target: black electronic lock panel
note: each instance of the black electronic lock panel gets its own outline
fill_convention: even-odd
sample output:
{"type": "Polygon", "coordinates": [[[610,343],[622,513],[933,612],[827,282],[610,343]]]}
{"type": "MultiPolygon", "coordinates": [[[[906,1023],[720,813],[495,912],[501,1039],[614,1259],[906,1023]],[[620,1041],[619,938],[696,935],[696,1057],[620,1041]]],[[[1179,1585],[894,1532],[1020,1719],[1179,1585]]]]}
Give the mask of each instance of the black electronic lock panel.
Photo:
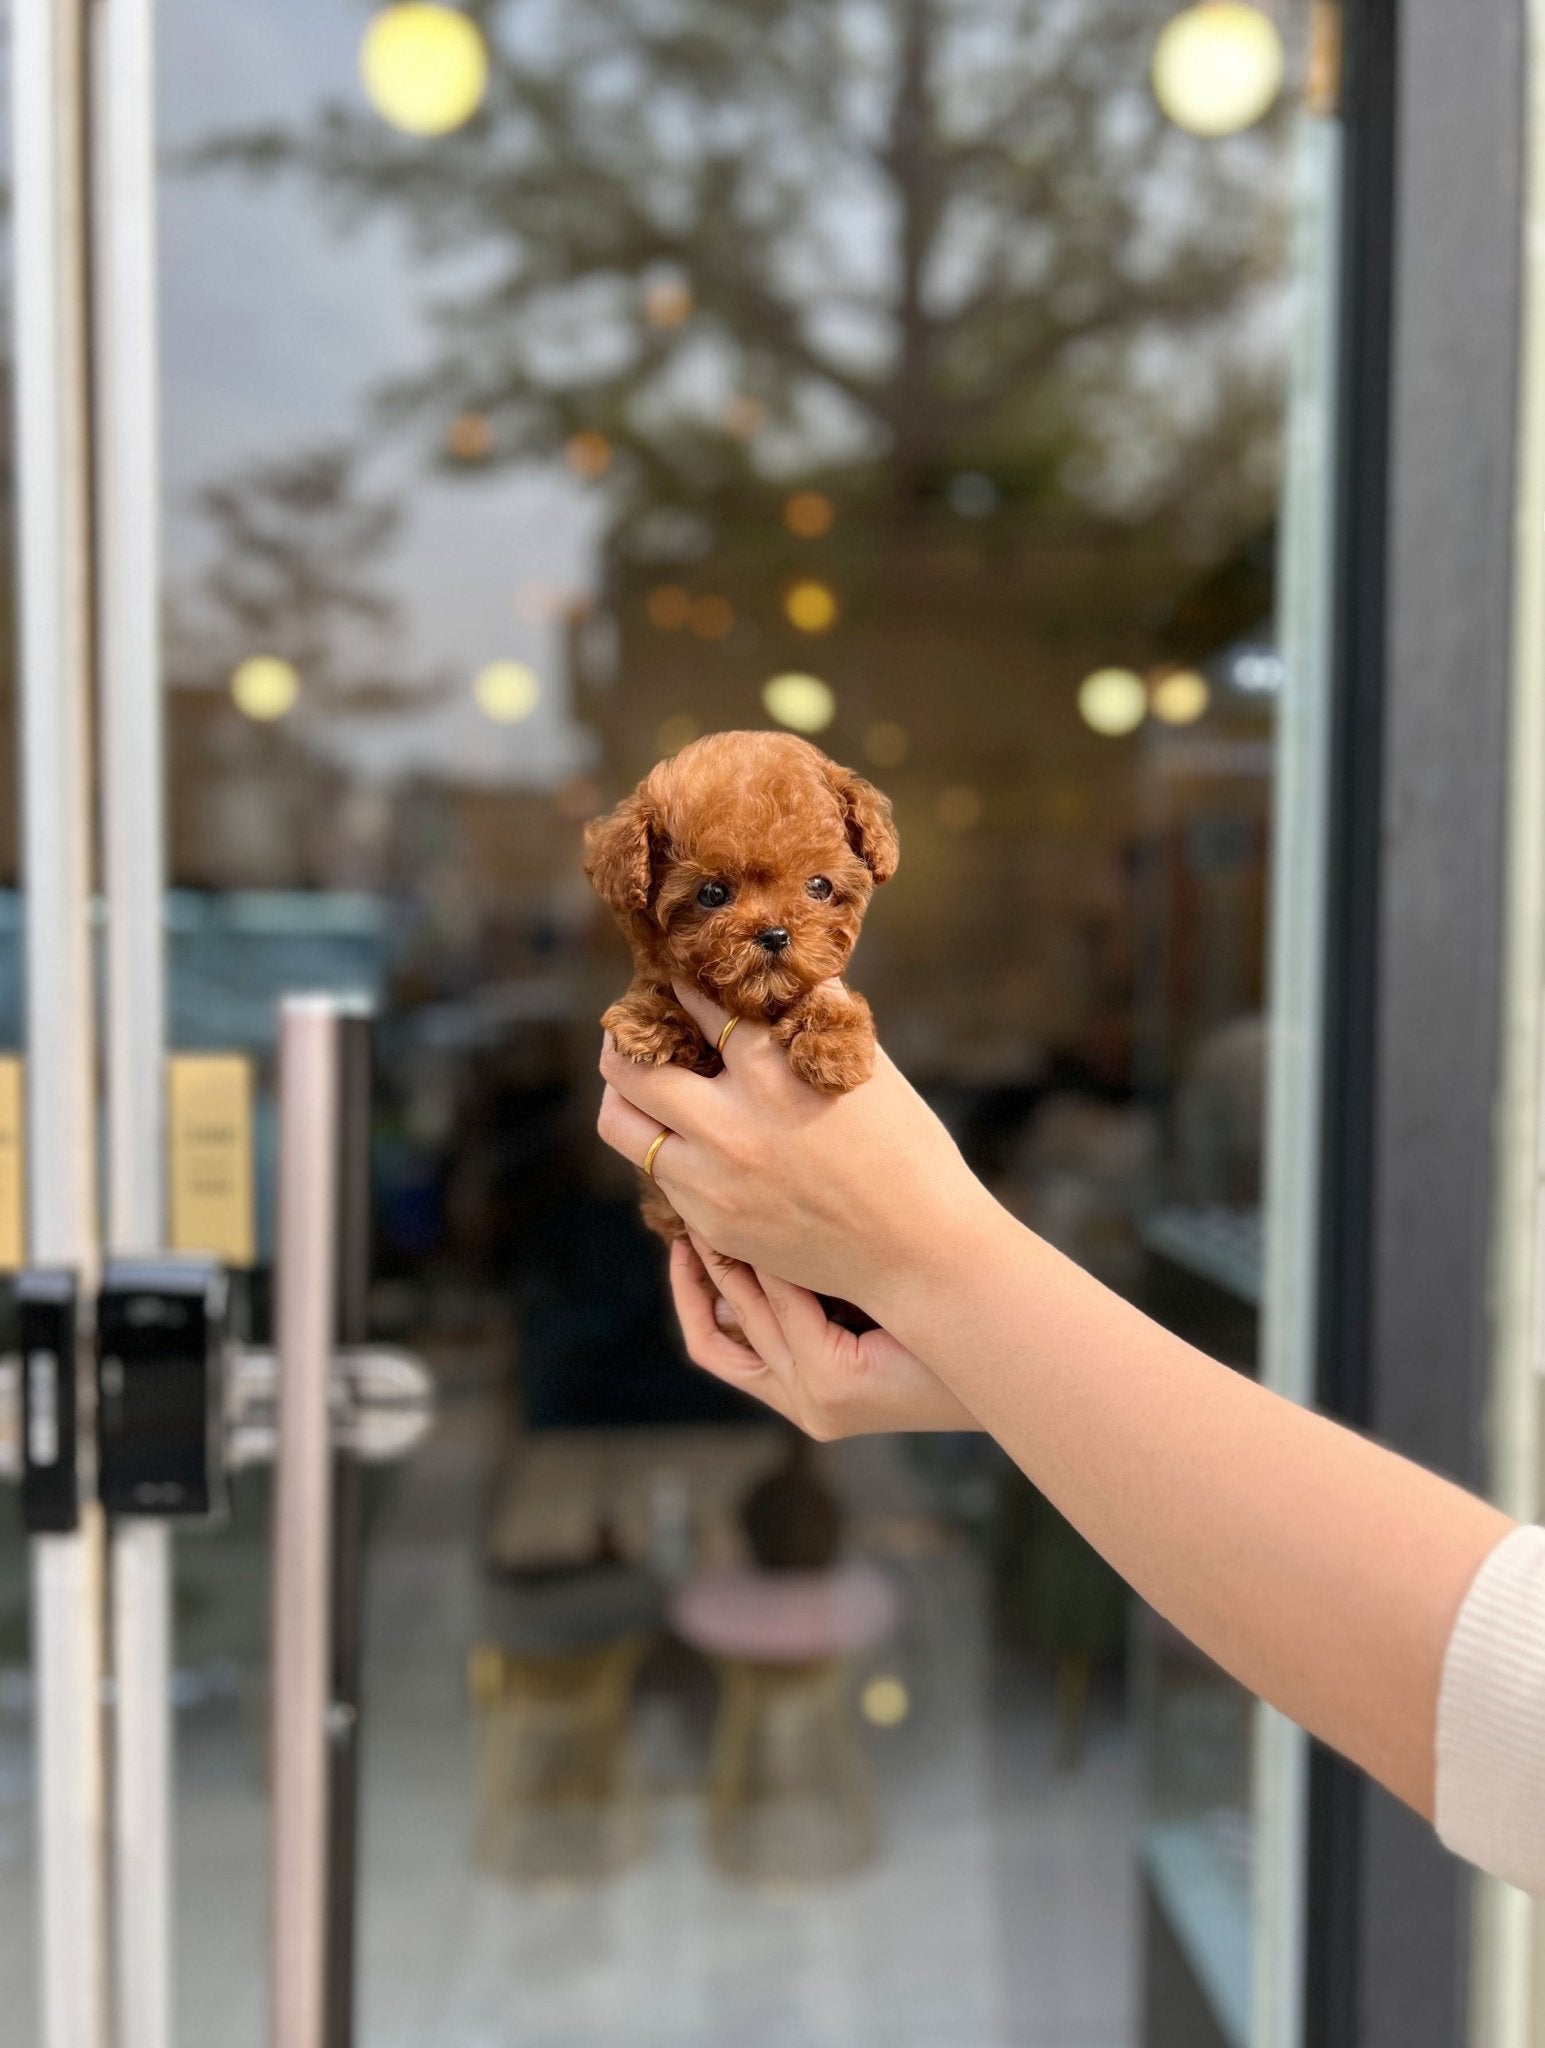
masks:
{"type": "Polygon", "coordinates": [[[31,1534],[59,1534],[76,1530],[79,1512],[77,1465],[77,1277],[65,1269],[39,1269],[18,1274],[15,1290],[21,1368],[22,1515],[24,1528],[31,1534]]]}
{"type": "Polygon", "coordinates": [[[108,1511],[136,1515],[208,1516],[224,1506],[224,1353],[227,1280],[222,1268],[209,1260],[165,1256],[111,1260],[105,1270],[98,1307],[97,1340],[99,1494],[108,1511]]]}

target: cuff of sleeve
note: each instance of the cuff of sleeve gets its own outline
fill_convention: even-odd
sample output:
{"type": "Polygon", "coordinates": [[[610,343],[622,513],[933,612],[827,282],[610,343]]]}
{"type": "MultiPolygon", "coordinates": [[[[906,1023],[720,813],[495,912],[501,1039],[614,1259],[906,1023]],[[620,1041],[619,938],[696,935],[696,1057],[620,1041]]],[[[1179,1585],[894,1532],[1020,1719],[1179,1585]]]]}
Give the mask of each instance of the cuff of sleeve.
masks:
{"type": "Polygon", "coordinates": [[[1438,1706],[1436,1738],[1435,1825],[1444,1844],[1467,1861],[1527,1891],[1545,1896],[1545,1529],[1525,1525],[1506,1536],[1483,1562],[1462,1604],[1445,1655],[1438,1706]]]}

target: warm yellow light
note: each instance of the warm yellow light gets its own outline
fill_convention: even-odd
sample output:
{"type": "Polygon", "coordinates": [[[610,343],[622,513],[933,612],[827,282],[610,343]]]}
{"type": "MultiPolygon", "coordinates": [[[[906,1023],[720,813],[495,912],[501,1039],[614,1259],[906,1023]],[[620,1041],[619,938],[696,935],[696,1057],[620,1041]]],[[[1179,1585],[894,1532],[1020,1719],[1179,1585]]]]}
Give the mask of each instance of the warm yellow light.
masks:
{"type": "Polygon", "coordinates": [[[693,308],[693,294],[689,285],[681,279],[659,279],[649,285],[644,296],[645,317],[649,324],[665,331],[680,326],[689,318],[693,308]]]}
{"type": "Polygon", "coordinates": [[[940,792],[936,802],[936,814],[941,825],[948,831],[965,832],[973,829],[980,821],[985,807],[981,791],[972,785],[962,783],[948,786],[940,792]]]}
{"type": "Polygon", "coordinates": [[[733,628],[735,621],[735,610],[728,600],[716,595],[708,595],[698,599],[691,605],[690,630],[698,637],[707,640],[717,640],[725,638],[733,628]]]}
{"type": "Polygon", "coordinates": [[[591,481],[603,475],[610,465],[613,455],[612,444],[604,433],[591,429],[584,429],[571,436],[565,447],[565,460],[576,475],[591,481]]]}
{"type": "Polygon", "coordinates": [[[1194,723],[1206,713],[1210,702],[1210,690],[1206,679],[1196,671],[1182,669],[1170,672],[1156,681],[1151,692],[1151,708],[1155,716],[1164,723],[1174,726],[1186,726],[1194,723]]]}
{"type": "Polygon", "coordinates": [[[498,723],[517,723],[530,715],[539,701],[541,690],[538,675],[526,664],[512,659],[492,662],[479,671],[474,680],[473,692],[476,703],[485,716],[498,723]]]}
{"type": "Polygon", "coordinates": [[[242,661],[233,672],[230,682],[231,695],[238,709],[249,718],[261,721],[274,721],[286,715],[297,701],[300,685],[298,673],[290,662],[274,656],[253,656],[242,661]]]}
{"type": "Polygon", "coordinates": [[[737,438],[751,440],[762,430],[766,420],[766,408],[760,400],[748,394],[737,394],[726,403],[723,413],[723,423],[726,431],[737,438]]]}
{"type": "Polygon", "coordinates": [[[784,596],[784,609],[789,622],[802,632],[814,635],[822,634],[832,627],[838,617],[838,605],[834,592],[824,583],[810,579],[796,582],[789,587],[784,596]]]}
{"type": "Polygon", "coordinates": [[[689,713],[678,713],[665,718],[657,728],[655,736],[656,744],[662,756],[674,754],[698,736],[699,726],[695,718],[689,713]]]}
{"type": "Polygon", "coordinates": [[[1276,24],[1258,7],[1239,0],[1204,0],[1176,15],[1160,33],[1154,52],[1152,72],[1154,94],[1166,115],[1179,126],[1199,136],[1214,138],[1238,133],[1261,119],[1280,93],[1284,71],[1283,45],[1276,24]]]}
{"type": "Polygon", "coordinates": [[[368,23],[361,47],[361,71],[366,93],[378,113],[390,124],[415,136],[440,136],[459,128],[475,114],[485,97],[488,75],[488,51],[478,27],[468,16],[449,6],[412,2],[387,6],[368,23]]]}
{"type": "Polygon", "coordinates": [[[492,424],[485,415],[474,412],[461,414],[452,421],[447,433],[448,450],[455,459],[463,461],[476,461],[488,456],[493,444],[492,424]]]}
{"type": "Polygon", "coordinates": [[[571,822],[581,822],[596,815],[603,808],[603,791],[593,777],[583,775],[567,778],[553,793],[553,807],[557,815],[571,822]]]}
{"type": "Polygon", "coordinates": [[[1147,696],[1141,678],[1133,671],[1113,667],[1095,671],[1080,684],[1077,701],[1080,714],[1090,729],[1105,736],[1121,736],[1133,732],[1143,721],[1147,711],[1147,696]]]}
{"type": "Polygon", "coordinates": [[[906,758],[910,748],[910,739],[905,727],[890,721],[879,721],[869,727],[865,735],[864,746],[867,757],[875,765],[886,768],[899,766],[906,758]]]}
{"type": "Polygon", "coordinates": [[[559,608],[559,594],[554,587],[541,579],[526,579],[517,586],[514,599],[514,609],[517,617],[529,623],[545,622],[556,616],[559,608]]]}
{"type": "Polygon", "coordinates": [[[908,1689],[901,1679],[889,1674],[872,1677],[863,1687],[860,1696],[860,1709],[865,1719],[877,1727],[888,1728],[898,1726],[907,1718],[911,1704],[908,1689]]]}
{"type": "Polygon", "coordinates": [[[790,496],[783,507],[784,523],[790,532],[801,538],[820,538],[830,531],[835,521],[835,510],[830,499],[825,494],[815,491],[801,491],[790,496]]]}
{"type": "Polygon", "coordinates": [[[659,629],[669,631],[679,630],[687,624],[692,614],[692,598],[685,588],[677,584],[662,584],[651,590],[646,600],[646,613],[651,623],[659,629]]]}
{"type": "Polygon", "coordinates": [[[823,730],[832,723],[836,710],[835,694],[827,683],[809,674],[787,673],[773,677],[765,684],[762,693],[763,703],[769,715],[782,724],[798,732],[811,733],[823,730]]]}

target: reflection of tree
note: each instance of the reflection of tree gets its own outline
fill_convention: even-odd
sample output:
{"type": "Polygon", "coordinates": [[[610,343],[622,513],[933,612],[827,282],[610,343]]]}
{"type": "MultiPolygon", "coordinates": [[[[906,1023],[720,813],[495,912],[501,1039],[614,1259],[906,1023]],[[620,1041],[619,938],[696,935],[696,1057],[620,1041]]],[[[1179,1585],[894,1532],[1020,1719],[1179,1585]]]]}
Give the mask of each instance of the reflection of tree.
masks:
{"type": "Polygon", "coordinates": [[[173,632],[172,670],[178,683],[223,685],[236,661],[259,652],[292,662],[301,676],[306,707],[327,713],[410,707],[419,692],[392,673],[389,637],[398,609],[372,578],[380,556],[395,536],[400,516],[394,501],[361,488],[357,455],[339,446],[263,463],[201,491],[197,502],[213,543],[212,557],[200,581],[179,607],[173,632]]]}
{"type": "Polygon", "coordinates": [[[1153,33],[1166,10],[1151,0],[682,0],[470,0],[493,56],[488,104],[462,132],[429,144],[397,135],[368,111],[332,103],[307,127],[222,138],[201,159],[308,176],[345,219],[394,214],[449,281],[430,309],[436,348],[424,372],[388,394],[394,409],[428,421],[439,444],[458,414],[486,416],[495,459],[555,452],[582,429],[607,436],[623,520],[651,508],[725,506],[794,471],[837,471],[908,512],[942,491],[958,471],[985,471],[1005,496],[1042,504],[1067,494],[1134,517],[1178,510],[1236,533],[1261,509],[1276,402],[1262,322],[1240,319],[1277,276],[1280,202],[1273,132],[1222,145],[1185,138],[1163,121],[1145,86],[1153,33]],[[1223,441],[1228,464],[1196,462],[1223,441]]]}

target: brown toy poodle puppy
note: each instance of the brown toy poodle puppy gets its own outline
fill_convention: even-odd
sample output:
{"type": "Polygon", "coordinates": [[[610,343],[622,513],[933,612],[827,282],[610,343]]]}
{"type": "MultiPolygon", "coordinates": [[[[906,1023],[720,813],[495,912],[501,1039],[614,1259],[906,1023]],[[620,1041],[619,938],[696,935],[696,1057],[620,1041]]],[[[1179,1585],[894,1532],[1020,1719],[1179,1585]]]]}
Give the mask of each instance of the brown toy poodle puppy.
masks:
{"type": "MultiPolygon", "coordinates": [[[[864,999],[828,985],[845,970],[874,887],[894,874],[899,853],[889,802],[874,786],[791,734],[748,731],[708,735],[656,766],[613,812],[586,827],[586,875],[617,916],[632,949],[636,978],[601,1020],[620,1051],[637,1061],[685,1064],[709,1075],[722,1063],[673,995],[672,981],[688,981],[733,1016],[770,1023],[795,1072],[817,1089],[842,1094],[869,1078],[873,1068],[876,1035],[864,999]]],[[[667,1239],[681,1235],[683,1226],[653,1184],[645,1191],[645,1220],[667,1239]]]]}

